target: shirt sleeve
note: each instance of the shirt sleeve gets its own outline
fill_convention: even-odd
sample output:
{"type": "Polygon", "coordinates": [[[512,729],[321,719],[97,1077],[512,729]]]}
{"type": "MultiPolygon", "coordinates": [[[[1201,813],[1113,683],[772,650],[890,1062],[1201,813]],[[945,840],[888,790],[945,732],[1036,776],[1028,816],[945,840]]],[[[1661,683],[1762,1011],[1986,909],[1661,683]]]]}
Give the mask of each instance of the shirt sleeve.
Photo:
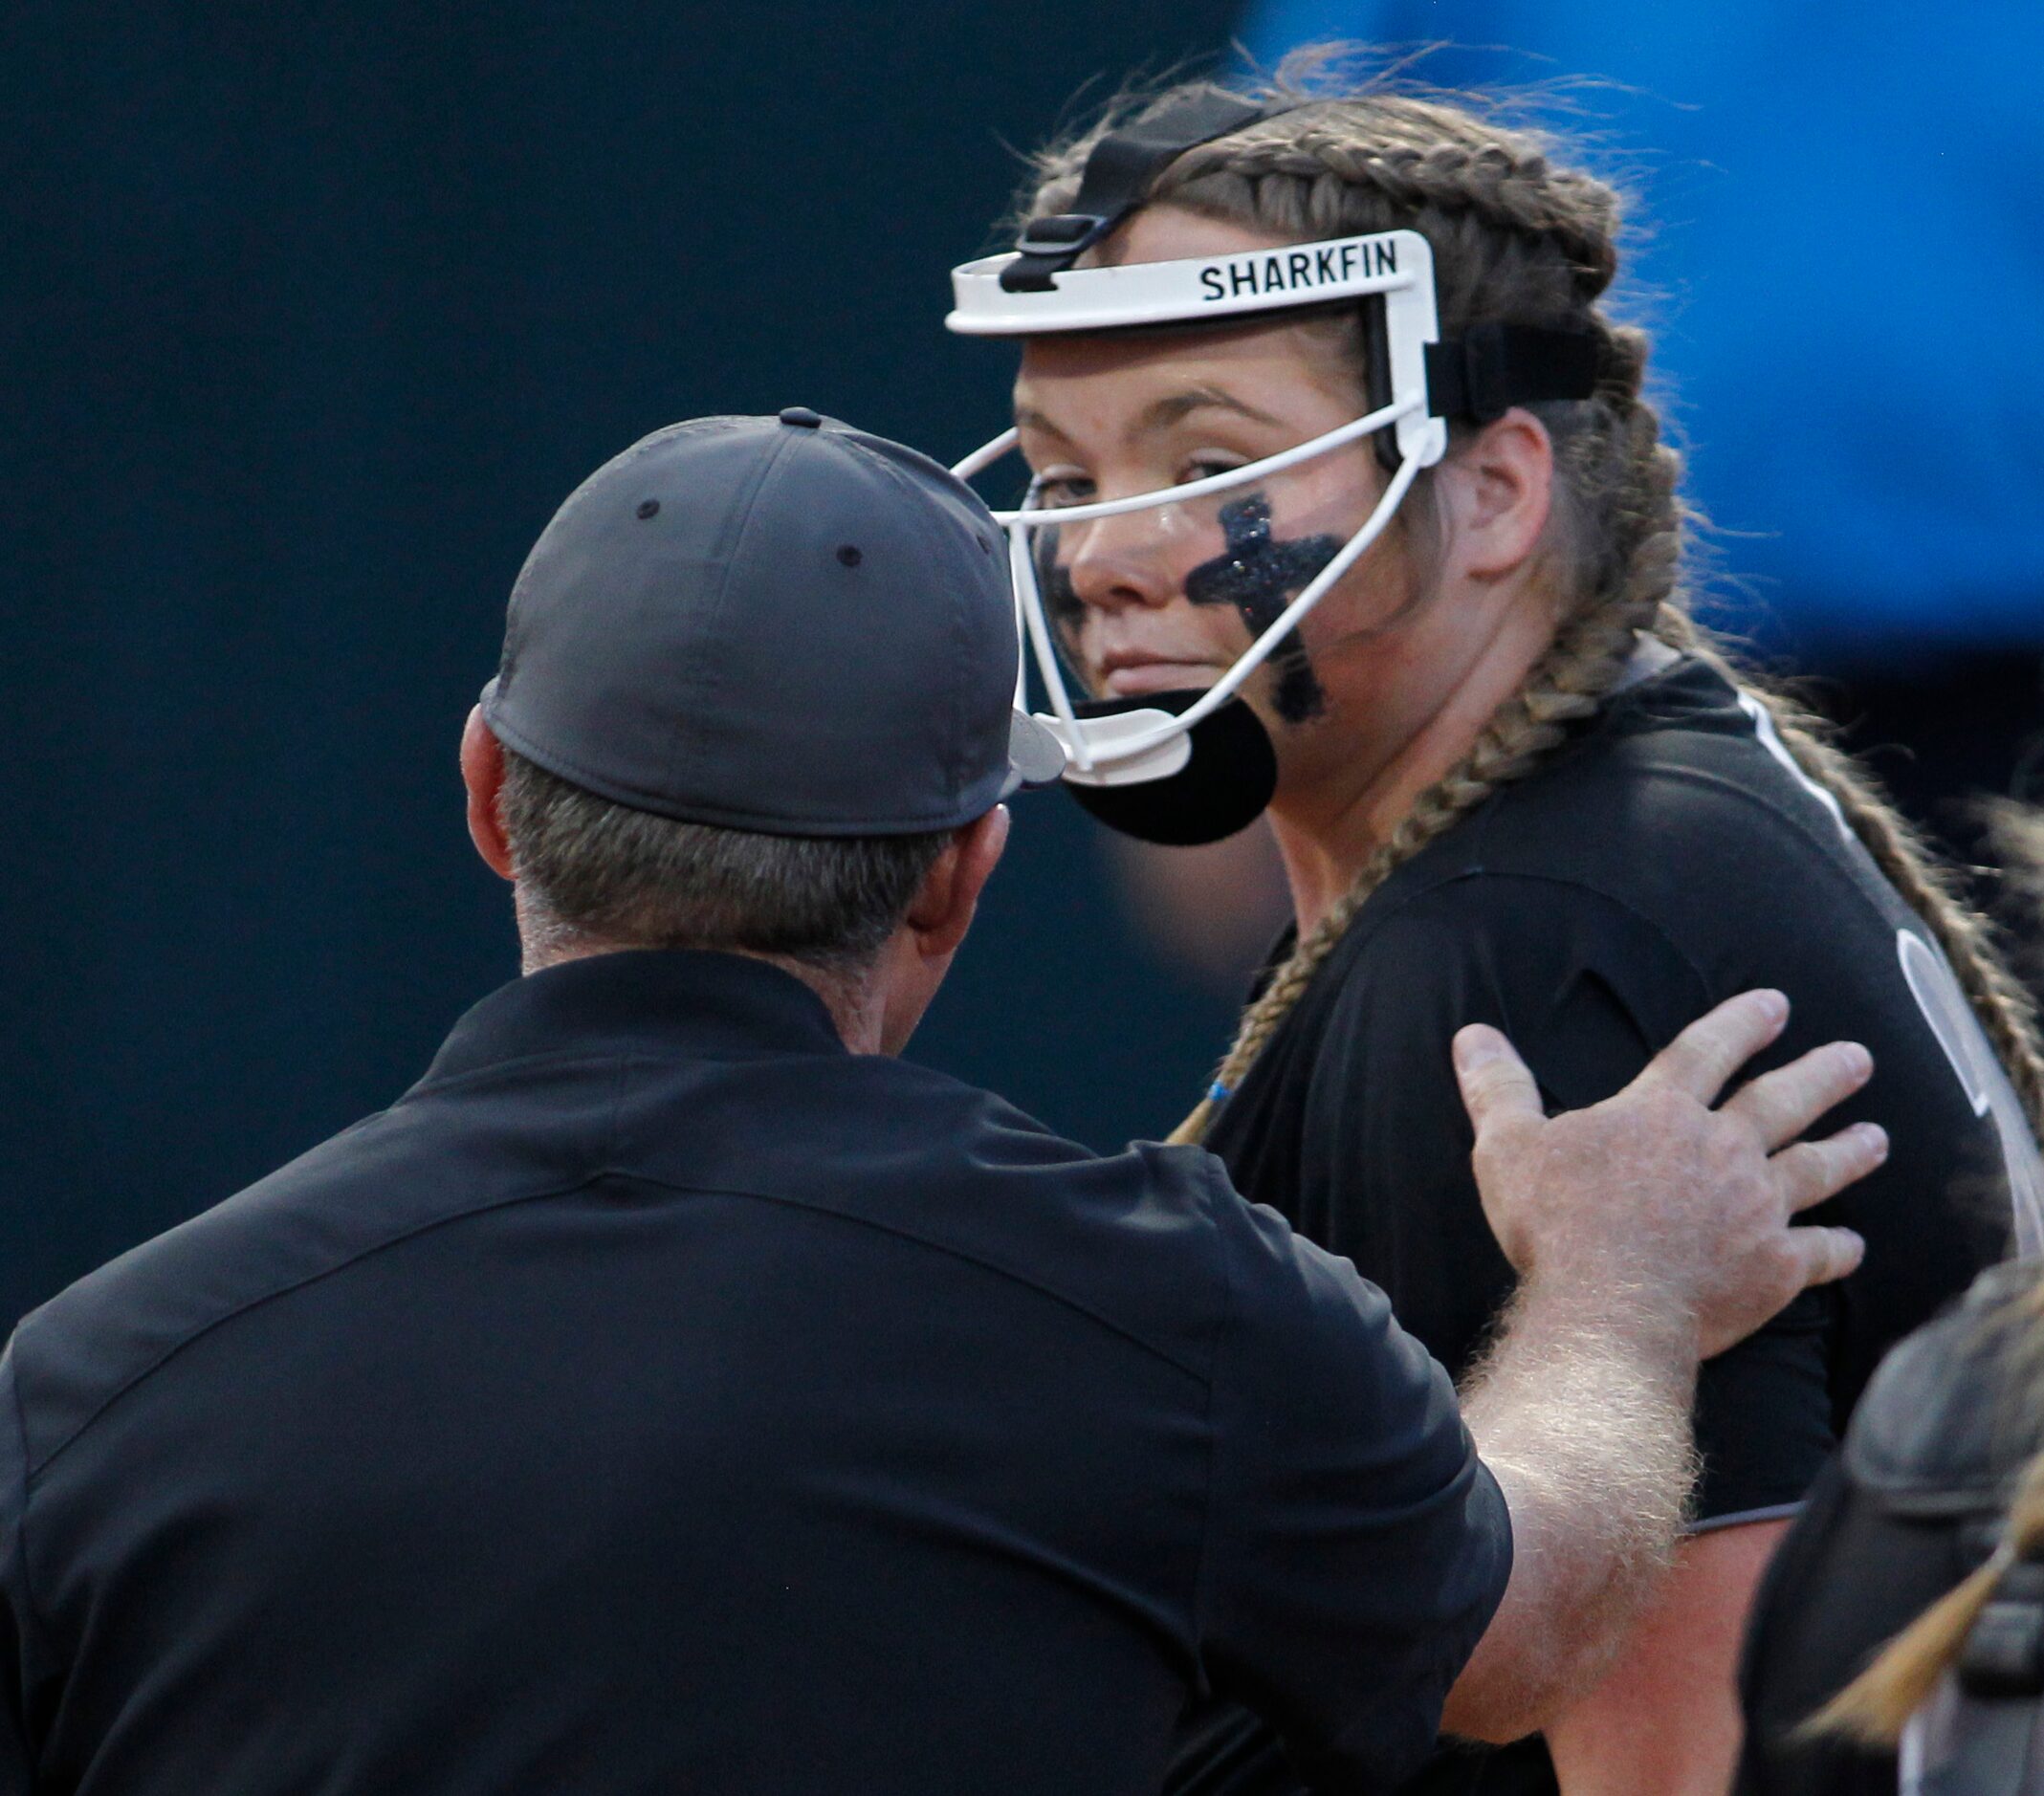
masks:
{"type": "Polygon", "coordinates": [[[21,1585],[22,1531],[26,1493],[26,1453],[20,1428],[11,1355],[0,1356],[0,1796],[28,1796],[33,1786],[26,1718],[30,1650],[21,1585]]]}
{"type": "MultiPolygon", "coordinates": [[[[1454,880],[1418,895],[1374,931],[1344,988],[1309,1101],[1311,1234],[1381,1275],[1405,1324],[1460,1376],[1511,1288],[1512,1276],[1484,1221],[1470,1162],[1473,1138],[1454,1078],[1448,1047],[1456,1028],[1476,1020],[1503,1028],[1528,1062],[1550,1110],[1582,1107],[1612,1096],[1721,996],[1659,929],[1615,900],[1562,879],[1489,874],[1454,880]]],[[[1707,1364],[1700,1377],[1695,1428],[1704,1469],[1697,1508],[1699,1527],[1780,1514],[1799,1500],[1835,1446],[1826,1348],[1832,1295],[1808,1292],[1760,1331],[1707,1364]]]]}
{"type": "Polygon", "coordinates": [[[1419,1345],[1398,1327],[1382,1294],[1347,1264],[1297,1237],[1276,1214],[1231,1197],[1226,1230],[1231,1311],[1218,1350],[1212,1400],[1213,1490],[1199,1596],[1201,1661],[1212,1689],[1266,1718],[1301,1776],[1316,1789],[1378,1788],[1416,1767],[1433,1744],[1445,1697],[1502,1598],[1511,1564],[1509,1520],[1503,1497],[1462,1424],[1450,1380],[1419,1345]]]}

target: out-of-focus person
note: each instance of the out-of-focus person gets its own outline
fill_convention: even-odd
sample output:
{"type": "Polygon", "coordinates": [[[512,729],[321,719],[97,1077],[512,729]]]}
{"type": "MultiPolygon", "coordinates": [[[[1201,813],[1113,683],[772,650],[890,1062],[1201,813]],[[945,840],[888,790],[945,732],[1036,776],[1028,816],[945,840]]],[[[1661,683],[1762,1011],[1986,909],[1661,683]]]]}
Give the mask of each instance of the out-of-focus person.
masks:
{"type": "MultiPolygon", "coordinates": [[[[1842,1446],[1775,1558],[1756,1607],[1741,1679],[1747,1732],[1737,1796],[2032,1796],[2044,1789],[2044,1262],[2030,1258],[1985,1273],[1960,1307],[1905,1341],[1883,1362],[1842,1446]]],[[[2044,915],[2044,815],[2004,815],[1999,827],[2006,856],[2044,915]]]]}

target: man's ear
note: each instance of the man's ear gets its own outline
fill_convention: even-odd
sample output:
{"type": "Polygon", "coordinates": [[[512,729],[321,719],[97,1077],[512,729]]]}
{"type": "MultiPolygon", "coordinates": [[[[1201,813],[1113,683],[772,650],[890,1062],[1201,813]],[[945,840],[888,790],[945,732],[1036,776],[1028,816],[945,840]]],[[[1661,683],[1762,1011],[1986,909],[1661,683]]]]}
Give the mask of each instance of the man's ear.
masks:
{"type": "Polygon", "coordinates": [[[930,869],[904,920],[924,958],[941,958],[954,953],[969,930],[979,896],[1005,848],[1011,821],[1006,805],[1000,805],[959,830],[930,869]]]}
{"type": "Polygon", "coordinates": [[[465,726],[460,750],[460,764],[467,794],[467,821],[472,840],[484,862],[503,879],[514,878],[511,848],[501,821],[500,801],[505,771],[502,747],[484,721],[479,707],[472,708],[465,726]]]}
{"type": "Polygon", "coordinates": [[[1516,406],[1458,448],[1440,465],[1437,487],[1447,515],[1450,558],[1465,576],[1481,581],[1511,575],[1532,557],[1541,541],[1550,513],[1554,469],[1552,442],[1544,425],[1528,410],[1516,406]]]}

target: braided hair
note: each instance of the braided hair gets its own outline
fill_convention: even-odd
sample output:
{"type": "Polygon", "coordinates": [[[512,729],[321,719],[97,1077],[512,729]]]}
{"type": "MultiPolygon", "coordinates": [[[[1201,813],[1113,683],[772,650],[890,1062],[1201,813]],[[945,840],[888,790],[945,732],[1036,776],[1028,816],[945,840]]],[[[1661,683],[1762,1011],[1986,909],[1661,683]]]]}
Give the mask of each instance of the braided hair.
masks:
{"type": "MultiPolygon", "coordinates": [[[[1650,350],[1645,333],[1614,320],[1598,303],[1617,273],[1621,197],[1608,183],[1560,163],[1549,135],[1481,116],[1471,105],[1378,84],[1330,93],[1322,86],[1330,53],[1309,51],[1288,59],[1254,99],[1285,111],[1181,154],[1153,181],[1150,200],[1305,242],[1400,229],[1418,230],[1432,245],[1440,323],[1445,337],[1492,320],[1595,332],[1604,370],[1593,398],[1527,406],[1549,432],[1555,454],[1554,537],[1567,567],[1565,609],[1551,646],[1485,725],[1467,755],[1414,802],[1323,920],[1301,939],[1245,1013],[1210,1092],[1170,1139],[1197,1143],[1371,895],[1400,866],[1506,784],[1530,773],[1618,686],[1642,637],[1704,660],[1766,707],[1785,748],[1810,778],[1830,791],[1883,873],[1942,946],[2034,1124],[2044,1119],[2044,1059],[2033,1002],[1998,956],[1985,922],[1961,903],[1948,877],[1861,770],[1828,742],[1814,717],[1735,668],[1691,615],[1682,579],[1681,462],[1641,392],[1650,350]]],[[[1069,210],[1088,154],[1127,109],[1039,157],[1027,215],[1069,210]]],[[[1418,519],[1430,511],[1430,470],[1417,480],[1408,503],[1418,519]]]]}

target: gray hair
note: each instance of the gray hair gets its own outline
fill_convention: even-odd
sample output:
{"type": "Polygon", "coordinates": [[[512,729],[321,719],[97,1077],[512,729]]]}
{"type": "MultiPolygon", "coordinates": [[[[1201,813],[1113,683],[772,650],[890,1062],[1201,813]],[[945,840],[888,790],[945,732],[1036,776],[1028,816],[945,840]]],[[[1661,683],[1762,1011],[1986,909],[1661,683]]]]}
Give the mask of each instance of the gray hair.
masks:
{"type": "Polygon", "coordinates": [[[866,964],[902,921],[918,887],[956,831],[837,839],[772,835],[668,819],[601,798],[506,749],[501,815],[529,927],[548,948],[593,940],[619,947],[722,950],[781,955],[839,971],[866,964]]]}

